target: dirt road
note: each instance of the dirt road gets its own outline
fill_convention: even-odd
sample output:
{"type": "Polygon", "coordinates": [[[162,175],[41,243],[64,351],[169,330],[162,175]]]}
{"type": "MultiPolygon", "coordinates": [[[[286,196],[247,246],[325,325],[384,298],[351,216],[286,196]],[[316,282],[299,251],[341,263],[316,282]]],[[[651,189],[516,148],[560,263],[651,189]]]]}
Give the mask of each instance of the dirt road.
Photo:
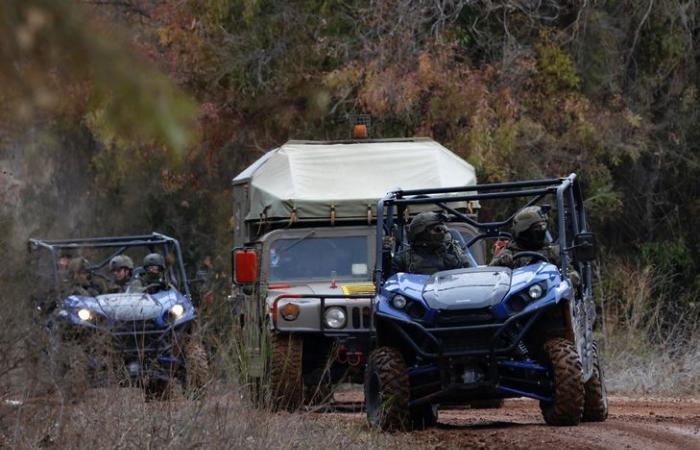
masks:
{"type": "MultiPolygon", "coordinates": [[[[407,434],[408,442],[421,444],[428,448],[525,449],[549,449],[554,450],[567,449],[675,449],[700,450],[700,399],[682,401],[673,399],[633,398],[613,396],[609,400],[610,415],[607,421],[602,423],[584,423],[577,427],[549,427],[544,424],[536,401],[525,399],[507,400],[503,408],[494,410],[453,409],[440,411],[439,425],[431,429],[407,434]]],[[[359,423],[364,423],[364,413],[333,413],[336,417],[359,423]]],[[[346,398],[354,396],[348,393],[346,398]]]]}

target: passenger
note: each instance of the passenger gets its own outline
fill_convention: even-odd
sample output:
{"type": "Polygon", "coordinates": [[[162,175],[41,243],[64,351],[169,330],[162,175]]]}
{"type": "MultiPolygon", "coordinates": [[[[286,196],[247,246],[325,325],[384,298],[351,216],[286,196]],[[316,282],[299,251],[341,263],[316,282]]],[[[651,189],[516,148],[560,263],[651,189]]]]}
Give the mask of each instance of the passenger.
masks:
{"type": "Polygon", "coordinates": [[[93,278],[92,274],[89,269],[89,263],[84,257],[76,257],[71,260],[68,267],[68,282],[69,280],[68,291],[68,295],[93,296],[97,296],[104,292],[104,286],[93,278]]]}
{"type": "Polygon", "coordinates": [[[410,247],[399,251],[392,260],[392,273],[404,272],[429,275],[439,271],[468,267],[469,262],[462,249],[457,242],[453,240],[445,225],[446,218],[444,214],[432,212],[424,212],[415,216],[409,225],[408,236],[410,247]]]}
{"type": "Polygon", "coordinates": [[[519,252],[530,251],[540,253],[549,259],[550,262],[556,265],[559,265],[559,246],[550,244],[546,242],[547,229],[547,218],[546,214],[542,208],[538,206],[531,206],[523,209],[516,214],[513,220],[512,233],[513,239],[504,246],[493,258],[489,265],[492,266],[501,266],[513,268],[521,267],[532,263],[532,257],[525,257],[514,260],[512,256],[519,252]]]}
{"type": "Polygon", "coordinates": [[[172,288],[165,280],[165,259],[158,253],[150,253],[144,257],[143,264],[144,273],[142,274],[129,285],[127,292],[147,292],[152,293],[172,288]]]}
{"type": "Polygon", "coordinates": [[[132,277],[134,266],[133,261],[128,255],[117,255],[111,259],[109,266],[110,272],[113,278],[108,289],[109,293],[121,293],[126,291],[127,286],[130,282],[132,277]]]}
{"type": "MultiPolygon", "coordinates": [[[[547,242],[547,216],[544,210],[538,206],[529,206],[518,212],[514,217],[512,231],[513,239],[500,250],[488,265],[508,267],[512,269],[537,262],[533,257],[523,257],[515,259],[513,257],[516,253],[527,251],[539,253],[546,257],[552,264],[560,266],[560,246],[547,242]]],[[[567,267],[567,275],[575,287],[580,285],[580,275],[573,268],[567,267]]]]}

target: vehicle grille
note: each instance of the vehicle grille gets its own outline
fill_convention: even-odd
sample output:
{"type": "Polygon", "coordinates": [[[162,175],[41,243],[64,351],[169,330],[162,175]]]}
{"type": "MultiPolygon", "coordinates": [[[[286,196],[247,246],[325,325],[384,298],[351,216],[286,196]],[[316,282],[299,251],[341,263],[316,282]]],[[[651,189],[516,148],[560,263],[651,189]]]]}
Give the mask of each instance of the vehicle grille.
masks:
{"type": "Polygon", "coordinates": [[[351,316],[350,326],[354,329],[368,329],[370,325],[371,315],[370,308],[366,306],[362,307],[354,306],[350,308],[351,316]]]}
{"type": "Polygon", "coordinates": [[[436,326],[452,326],[471,325],[492,323],[494,320],[494,316],[489,308],[480,308],[482,309],[458,310],[442,310],[438,312],[436,319],[436,326]]]}
{"type": "Polygon", "coordinates": [[[490,340],[491,336],[489,332],[488,334],[463,334],[450,336],[446,336],[441,339],[443,352],[456,352],[478,350],[482,351],[490,349],[490,340]]]}

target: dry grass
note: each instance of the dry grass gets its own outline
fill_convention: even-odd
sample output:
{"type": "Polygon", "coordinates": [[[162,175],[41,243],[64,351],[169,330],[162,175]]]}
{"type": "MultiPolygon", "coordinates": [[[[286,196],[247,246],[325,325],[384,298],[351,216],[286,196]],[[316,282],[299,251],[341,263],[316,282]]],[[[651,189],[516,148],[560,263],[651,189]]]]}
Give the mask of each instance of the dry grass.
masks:
{"type": "Polygon", "coordinates": [[[249,448],[306,448],[310,449],[341,448],[405,448],[411,445],[403,435],[370,432],[364,424],[358,425],[357,421],[336,420],[330,428],[327,418],[315,413],[299,412],[294,414],[282,413],[273,414],[251,408],[240,401],[230,388],[211,388],[205,400],[194,402],[181,399],[169,402],[144,402],[141,392],[135,389],[97,389],[89,391],[80,402],[73,404],[60,404],[48,401],[26,403],[5,417],[4,441],[9,448],[69,448],[78,449],[113,448],[117,449],[134,448],[205,448],[210,449],[249,448]]]}
{"type": "Polygon", "coordinates": [[[615,393],[674,396],[700,395],[700,325],[696,320],[698,313],[695,302],[673,296],[674,280],[649,266],[641,267],[622,261],[611,261],[607,266],[608,274],[601,276],[605,269],[600,270],[597,297],[600,302],[602,315],[600,319],[604,357],[608,390],[615,393]]]}

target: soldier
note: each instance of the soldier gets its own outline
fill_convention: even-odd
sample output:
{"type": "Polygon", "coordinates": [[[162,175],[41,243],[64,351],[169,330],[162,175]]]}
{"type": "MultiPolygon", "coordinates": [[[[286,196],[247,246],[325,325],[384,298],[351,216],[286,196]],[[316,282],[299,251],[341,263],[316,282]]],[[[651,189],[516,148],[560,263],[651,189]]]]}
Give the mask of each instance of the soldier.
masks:
{"type": "Polygon", "coordinates": [[[144,273],[138,278],[133,281],[128,287],[127,292],[142,292],[147,291],[153,293],[162,290],[169,289],[169,285],[165,279],[165,260],[163,256],[158,253],[150,253],[144,257],[143,263],[144,273]]]}
{"type": "Polygon", "coordinates": [[[89,263],[84,257],[76,257],[71,260],[68,269],[68,279],[69,285],[68,289],[69,295],[92,296],[96,296],[104,292],[104,287],[95,281],[89,269],[89,263]]]}
{"type": "Polygon", "coordinates": [[[392,272],[406,272],[418,274],[432,274],[438,271],[460,268],[469,266],[468,260],[464,255],[463,249],[452,238],[444,224],[446,218],[444,214],[432,212],[424,212],[415,216],[409,225],[408,236],[410,247],[399,251],[392,260],[392,272]]]}
{"type": "MultiPolygon", "coordinates": [[[[529,206],[518,212],[514,217],[512,233],[514,238],[497,253],[489,264],[491,266],[503,266],[513,268],[521,267],[535,262],[532,257],[524,257],[514,260],[513,256],[519,252],[530,251],[539,253],[547,257],[550,262],[558,266],[560,264],[559,245],[546,242],[547,232],[547,216],[544,210],[538,206],[529,206]]],[[[566,272],[574,287],[580,283],[580,276],[573,268],[568,267],[566,272]]]]}
{"type": "Polygon", "coordinates": [[[117,255],[110,260],[109,268],[113,278],[111,281],[109,288],[109,292],[114,293],[125,292],[126,288],[132,277],[134,265],[132,259],[126,255],[117,255]]]}

